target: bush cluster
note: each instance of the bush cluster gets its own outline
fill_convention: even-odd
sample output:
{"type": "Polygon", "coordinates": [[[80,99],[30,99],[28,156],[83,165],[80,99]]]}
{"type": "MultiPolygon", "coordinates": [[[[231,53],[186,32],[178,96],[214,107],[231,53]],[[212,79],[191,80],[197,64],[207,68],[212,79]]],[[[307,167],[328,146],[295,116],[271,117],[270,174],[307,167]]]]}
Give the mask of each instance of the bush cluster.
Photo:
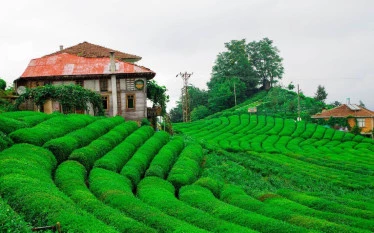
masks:
{"type": "Polygon", "coordinates": [[[134,122],[126,122],[116,126],[107,133],[97,139],[93,141],[88,145],[75,150],[69,155],[69,160],[75,160],[79,162],[89,171],[93,166],[96,161],[117,146],[121,142],[130,134],[131,134],[134,129],[134,122]]]}
{"type": "Polygon", "coordinates": [[[190,144],[185,147],[176,162],[173,166],[168,176],[167,180],[172,183],[177,190],[185,185],[191,184],[196,181],[200,173],[201,169],[201,164],[204,157],[202,147],[198,144],[190,144]]]}
{"type": "Polygon", "coordinates": [[[124,165],[120,173],[129,179],[130,179],[134,187],[139,183],[149,165],[154,157],[158,152],[170,139],[170,135],[164,131],[157,132],[140,147],[138,149],[128,162],[124,165]]]}
{"type": "Polygon", "coordinates": [[[43,145],[43,147],[49,149],[55,156],[59,164],[64,161],[68,158],[68,157],[74,150],[87,145],[94,140],[106,133],[111,129],[116,126],[124,122],[124,119],[119,116],[118,117],[108,118],[99,119],[83,128],[76,130],[61,137],[50,140],[43,145]]]}
{"type": "Polygon", "coordinates": [[[137,189],[137,196],[144,202],[159,209],[169,215],[201,228],[214,232],[248,232],[254,233],[255,231],[249,229],[212,216],[209,214],[199,209],[193,207],[179,200],[174,196],[175,190],[172,184],[158,177],[147,177],[140,182],[137,189]]]}
{"type": "Polygon", "coordinates": [[[115,227],[119,232],[130,232],[141,233],[156,232],[155,230],[127,216],[123,213],[116,209],[106,205],[97,199],[90,191],[87,187],[85,182],[87,177],[87,172],[83,165],[75,161],[66,161],[61,164],[58,167],[55,174],[55,184],[81,208],[93,214],[97,218],[107,224],[115,227]]]}
{"type": "Polygon", "coordinates": [[[157,231],[161,233],[166,232],[187,232],[195,233],[209,232],[204,230],[176,218],[168,215],[158,209],[143,202],[134,196],[132,189],[132,182],[127,178],[114,172],[99,168],[93,168],[89,176],[90,189],[98,199],[104,202],[104,203],[117,209],[140,222],[143,222],[157,231]]]}
{"type": "Polygon", "coordinates": [[[176,136],[171,140],[164,146],[161,149],[158,153],[154,158],[151,163],[145,174],[145,176],[157,176],[164,179],[166,177],[175,161],[177,157],[183,149],[184,147],[184,141],[182,137],[178,137],[176,136]]]}
{"type": "Polygon", "coordinates": [[[60,137],[70,132],[78,129],[83,127],[92,122],[96,120],[94,117],[87,115],[70,114],[72,115],[60,115],[49,119],[31,128],[25,128],[19,129],[15,131],[10,134],[11,139],[16,143],[27,143],[39,146],[41,146],[48,141],[52,139],[60,137]]]}
{"type": "Polygon", "coordinates": [[[25,216],[25,220],[34,226],[39,226],[54,225],[60,221],[63,232],[117,232],[114,228],[107,226],[90,214],[76,207],[72,201],[54,185],[51,175],[52,171],[56,166],[57,162],[52,153],[46,149],[28,144],[17,144],[0,153],[0,193],[3,198],[7,199],[9,205],[17,212],[25,216]]]}
{"type": "Polygon", "coordinates": [[[138,148],[147,140],[154,134],[153,128],[149,126],[143,126],[137,129],[132,133],[124,140],[112,150],[107,153],[102,157],[95,162],[94,166],[97,167],[102,168],[119,173],[122,168],[125,164],[133,155],[138,148]]]}

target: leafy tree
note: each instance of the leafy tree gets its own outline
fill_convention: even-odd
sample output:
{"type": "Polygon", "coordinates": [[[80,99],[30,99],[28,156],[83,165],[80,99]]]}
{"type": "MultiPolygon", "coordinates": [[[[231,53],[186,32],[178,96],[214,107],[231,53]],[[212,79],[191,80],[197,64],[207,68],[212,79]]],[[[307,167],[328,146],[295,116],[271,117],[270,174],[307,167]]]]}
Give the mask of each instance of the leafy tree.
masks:
{"type": "Polygon", "coordinates": [[[205,106],[201,105],[196,107],[195,107],[191,113],[191,120],[194,121],[205,118],[206,117],[209,115],[210,115],[210,110],[205,106]]]}
{"type": "Polygon", "coordinates": [[[235,77],[241,80],[244,84],[246,88],[245,88],[248,94],[251,94],[251,90],[255,89],[258,83],[258,78],[253,71],[253,69],[249,61],[248,56],[246,52],[246,43],[245,39],[241,40],[232,40],[231,42],[225,43],[225,47],[227,51],[218,54],[215,64],[212,69],[212,75],[211,79],[207,84],[209,89],[212,89],[214,85],[223,83],[228,79],[235,77]]]}
{"type": "Polygon", "coordinates": [[[182,122],[183,120],[183,118],[182,105],[180,101],[178,101],[176,107],[171,109],[169,115],[170,113],[170,118],[171,122],[175,122],[174,123],[178,122],[182,122]]]}
{"type": "Polygon", "coordinates": [[[5,80],[4,80],[0,78],[0,90],[5,91],[7,85],[5,80]]]}
{"type": "Polygon", "coordinates": [[[155,80],[150,80],[148,81],[147,82],[147,98],[151,100],[153,103],[153,107],[158,106],[160,106],[162,110],[162,114],[165,114],[166,112],[166,104],[169,100],[169,96],[166,93],[167,90],[165,86],[159,86],[156,82],[155,80]]]}
{"type": "Polygon", "coordinates": [[[269,89],[268,85],[269,83],[271,88],[277,81],[276,79],[281,79],[284,73],[284,69],[282,63],[282,59],[279,55],[279,51],[277,47],[273,46],[273,41],[267,38],[265,38],[257,42],[254,41],[247,44],[246,49],[247,56],[249,57],[253,70],[257,77],[261,80],[262,87],[267,90],[269,89]]]}
{"type": "MultiPolygon", "coordinates": [[[[188,87],[189,98],[190,100],[190,110],[191,112],[197,107],[202,105],[207,107],[208,103],[208,92],[192,85],[188,87]]],[[[172,122],[182,122],[183,120],[182,105],[182,99],[180,98],[177,102],[177,106],[170,111],[170,117],[172,122]]]]}
{"type": "Polygon", "coordinates": [[[327,93],[324,86],[320,85],[318,85],[317,90],[314,97],[315,100],[320,101],[324,103],[324,102],[326,99],[328,94],[327,93]]]}
{"type": "Polygon", "coordinates": [[[61,104],[62,108],[65,113],[70,113],[77,109],[81,109],[88,110],[88,103],[92,104],[95,115],[103,115],[104,113],[101,96],[95,92],[84,88],[78,85],[45,85],[30,89],[26,89],[26,91],[24,94],[20,95],[15,104],[17,108],[23,103],[28,100],[32,100],[37,106],[42,106],[47,100],[51,99],[57,101],[61,104]]]}
{"type": "Polygon", "coordinates": [[[333,107],[337,107],[341,105],[342,105],[342,103],[338,101],[335,101],[329,104],[333,107]]]}
{"type": "Polygon", "coordinates": [[[292,81],[287,87],[288,90],[292,91],[295,87],[295,86],[292,81]]]}

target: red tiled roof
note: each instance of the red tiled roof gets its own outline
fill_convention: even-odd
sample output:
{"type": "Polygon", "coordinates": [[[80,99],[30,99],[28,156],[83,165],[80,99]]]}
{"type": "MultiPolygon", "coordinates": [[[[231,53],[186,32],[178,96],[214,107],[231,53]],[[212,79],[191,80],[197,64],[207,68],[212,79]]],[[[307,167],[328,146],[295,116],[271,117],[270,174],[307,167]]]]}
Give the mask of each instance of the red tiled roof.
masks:
{"type": "Polygon", "coordinates": [[[359,110],[352,110],[348,105],[344,104],[342,105],[329,110],[324,111],[321,113],[316,114],[311,117],[314,118],[326,118],[335,117],[335,118],[352,116],[355,117],[374,117],[374,112],[365,108],[361,107],[357,105],[352,105],[354,109],[355,108],[359,110]]]}
{"type": "MultiPolygon", "coordinates": [[[[28,66],[20,78],[43,77],[63,76],[86,75],[97,75],[110,74],[109,68],[110,66],[110,58],[105,57],[99,58],[91,58],[81,57],[74,55],[66,53],[57,54],[31,60],[28,66]]],[[[147,68],[130,63],[116,60],[116,74],[134,74],[138,73],[147,74],[147,76],[152,78],[156,75],[153,71],[147,68]]]]}
{"type": "Polygon", "coordinates": [[[131,61],[135,62],[141,60],[141,57],[134,55],[118,51],[101,46],[93,44],[86,42],[84,42],[71,47],[70,47],[45,56],[45,57],[53,55],[61,54],[66,53],[74,55],[81,57],[92,58],[100,58],[109,57],[109,53],[110,51],[114,51],[116,56],[116,59],[124,61],[131,61]]]}

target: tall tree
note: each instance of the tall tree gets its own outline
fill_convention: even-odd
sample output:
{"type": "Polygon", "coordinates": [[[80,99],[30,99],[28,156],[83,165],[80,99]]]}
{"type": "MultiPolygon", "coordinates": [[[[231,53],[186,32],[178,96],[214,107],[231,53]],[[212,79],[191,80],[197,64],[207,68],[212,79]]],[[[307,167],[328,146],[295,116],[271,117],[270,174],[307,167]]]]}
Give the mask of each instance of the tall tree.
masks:
{"type": "Polygon", "coordinates": [[[279,50],[273,45],[273,41],[267,38],[265,38],[257,42],[255,41],[249,43],[246,47],[246,52],[252,66],[255,74],[261,81],[263,88],[267,90],[271,87],[278,81],[275,79],[281,79],[284,73],[284,69],[282,63],[282,59],[279,55],[279,50]]]}
{"type": "Polygon", "coordinates": [[[0,78],[0,90],[1,90],[5,91],[6,87],[7,83],[6,85],[6,81],[0,78]]]}
{"type": "Polygon", "coordinates": [[[326,99],[328,94],[327,93],[324,86],[320,85],[318,85],[317,90],[314,97],[315,100],[320,101],[324,103],[324,102],[326,99]]]}

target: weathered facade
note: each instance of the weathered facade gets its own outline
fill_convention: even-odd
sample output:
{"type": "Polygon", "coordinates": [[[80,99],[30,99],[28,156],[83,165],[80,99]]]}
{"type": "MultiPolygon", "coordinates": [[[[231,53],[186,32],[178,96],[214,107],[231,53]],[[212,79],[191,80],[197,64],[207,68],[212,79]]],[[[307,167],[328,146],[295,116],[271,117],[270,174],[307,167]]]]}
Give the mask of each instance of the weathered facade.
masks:
{"type": "MultiPolygon", "coordinates": [[[[146,86],[147,80],[151,79],[156,75],[153,71],[147,68],[134,64],[134,62],[139,61],[141,57],[116,51],[100,46],[91,44],[86,41],[73,47],[67,48],[43,57],[31,60],[28,66],[20,78],[15,81],[15,86],[17,90],[21,85],[29,88],[49,84],[55,85],[68,84],[75,84],[99,93],[102,97],[106,115],[111,116],[120,115],[127,119],[134,120],[140,120],[147,117],[147,105],[146,86]]],[[[59,103],[48,101],[43,108],[45,112],[62,111],[59,103]]],[[[93,112],[87,112],[89,115],[93,112]]]]}

